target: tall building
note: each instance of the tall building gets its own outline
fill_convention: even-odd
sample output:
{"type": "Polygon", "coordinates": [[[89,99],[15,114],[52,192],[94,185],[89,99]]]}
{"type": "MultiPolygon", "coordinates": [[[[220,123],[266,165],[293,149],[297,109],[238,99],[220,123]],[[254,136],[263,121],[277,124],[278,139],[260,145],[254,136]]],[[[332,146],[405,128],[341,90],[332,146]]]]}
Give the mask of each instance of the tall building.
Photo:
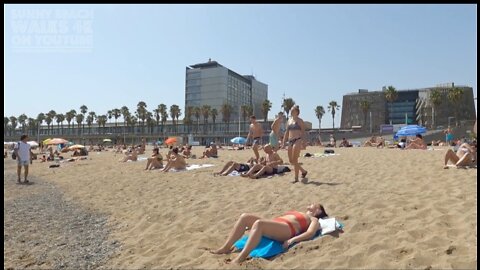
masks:
{"type": "Polygon", "coordinates": [[[448,125],[456,122],[467,121],[474,121],[476,118],[475,107],[472,87],[464,86],[456,86],[452,83],[442,84],[427,88],[401,90],[397,90],[398,95],[396,100],[392,102],[387,102],[385,95],[386,87],[383,87],[382,91],[370,91],[361,88],[357,93],[351,93],[343,96],[341,128],[348,129],[354,126],[360,126],[366,130],[372,129],[374,132],[378,131],[382,124],[418,124],[426,126],[429,128],[448,125]],[[458,104],[462,104],[460,108],[454,104],[449,99],[447,94],[455,88],[463,89],[463,93],[458,104]],[[434,89],[439,90],[441,97],[440,102],[437,106],[433,106],[430,98],[431,94],[434,89]],[[370,108],[366,111],[362,109],[361,102],[367,100],[370,104],[370,108]],[[454,119],[456,115],[459,119],[454,119]]]}
{"type": "Polygon", "coordinates": [[[230,120],[233,121],[239,118],[241,114],[240,107],[247,104],[253,108],[254,115],[258,118],[263,118],[261,110],[262,104],[268,97],[268,85],[257,80],[252,76],[243,76],[219,64],[218,62],[209,60],[209,62],[186,66],[185,107],[200,107],[204,105],[208,105],[213,109],[215,108],[218,112],[217,121],[222,122],[221,108],[224,103],[230,104],[233,109],[230,120]]]}

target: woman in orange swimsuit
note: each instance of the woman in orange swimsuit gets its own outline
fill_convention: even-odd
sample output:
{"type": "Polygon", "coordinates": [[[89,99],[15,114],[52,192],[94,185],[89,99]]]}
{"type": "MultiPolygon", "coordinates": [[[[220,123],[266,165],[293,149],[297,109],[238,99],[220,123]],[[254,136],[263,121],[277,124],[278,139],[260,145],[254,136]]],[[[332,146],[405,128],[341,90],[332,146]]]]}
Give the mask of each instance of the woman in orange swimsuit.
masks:
{"type": "Polygon", "coordinates": [[[244,248],[233,262],[238,263],[243,262],[254,248],[259,244],[262,236],[270,238],[277,241],[284,242],[285,249],[292,244],[311,239],[315,234],[319,228],[319,224],[318,219],[328,216],[323,206],[319,203],[308,206],[306,212],[291,211],[287,212],[283,215],[272,220],[265,219],[249,214],[244,213],[236,223],[228,238],[222,247],[211,252],[215,254],[226,254],[231,252],[233,248],[233,244],[242,237],[247,228],[251,228],[248,240],[244,248]]]}

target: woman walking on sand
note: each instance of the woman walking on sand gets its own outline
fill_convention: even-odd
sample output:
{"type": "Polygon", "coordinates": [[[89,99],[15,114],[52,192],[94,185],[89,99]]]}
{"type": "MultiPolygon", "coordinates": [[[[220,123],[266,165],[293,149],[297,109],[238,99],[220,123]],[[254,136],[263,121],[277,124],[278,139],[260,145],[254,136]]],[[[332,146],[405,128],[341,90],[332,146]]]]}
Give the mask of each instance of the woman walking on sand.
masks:
{"type": "Polygon", "coordinates": [[[294,166],[295,178],[292,183],[295,183],[299,181],[298,178],[300,170],[302,173],[302,178],[305,178],[308,172],[302,168],[298,161],[299,156],[301,151],[304,147],[305,127],[304,122],[299,116],[300,111],[298,105],[295,105],[291,110],[291,116],[287,123],[286,133],[285,133],[282,145],[282,147],[286,147],[286,143],[288,140],[288,152],[289,162],[294,166]]]}

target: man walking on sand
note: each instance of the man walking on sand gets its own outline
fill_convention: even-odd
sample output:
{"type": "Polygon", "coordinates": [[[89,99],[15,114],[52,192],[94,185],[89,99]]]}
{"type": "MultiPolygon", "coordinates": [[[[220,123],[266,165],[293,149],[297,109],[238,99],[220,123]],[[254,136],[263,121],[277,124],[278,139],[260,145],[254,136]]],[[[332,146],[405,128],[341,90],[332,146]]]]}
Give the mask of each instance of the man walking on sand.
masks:
{"type": "Polygon", "coordinates": [[[250,126],[250,130],[247,137],[247,141],[251,138],[253,139],[252,146],[253,151],[255,155],[256,161],[258,162],[260,157],[258,152],[259,146],[261,142],[261,136],[262,138],[264,132],[262,126],[256,121],[256,117],[253,115],[251,116],[250,117],[250,122],[251,122],[250,126]]]}
{"type": "Polygon", "coordinates": [[[272,147],[275,152],[279,149],[279,140],[282,136],[280,133],[280,129],[284,119],[283,112],[279,112],[276,118],[272,124],[271,127],[272,130],[269,136],[269,143],[272,147]]]}
{"type": "Polygon", "coordinates": [[[27,180],[29,170],[29,166],[31,159],[32,154],[30,145],[27,143],[28,137],[27,135],[22,135],[19,142],[15,145],[14,150],[15,153],[17,158],[17,173],[18,177],[17,182],[21,184],[21,170],[22,164],[24,167],[24,183],[29,183],[28,178],[27,180]]]}

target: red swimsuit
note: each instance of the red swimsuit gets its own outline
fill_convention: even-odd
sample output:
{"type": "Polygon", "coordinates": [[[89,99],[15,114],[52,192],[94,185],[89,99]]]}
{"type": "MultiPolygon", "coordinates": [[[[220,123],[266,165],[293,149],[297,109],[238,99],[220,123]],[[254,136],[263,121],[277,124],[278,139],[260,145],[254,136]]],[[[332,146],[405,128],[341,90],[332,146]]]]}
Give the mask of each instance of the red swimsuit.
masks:
{"type": "MultiPolygon", "coordinates": [[[[298,234],[302,233],[306,231],[308,227],[307,221],[305,217],[302,213],[295,211],[289,211],[284,214],[286,215],[294,215],[297,222],[299,223],[300,227],[300,232],[298,232],[298,234]]],[[[297,233],[294,226],[293,225],[291,221],[285,218],[281,217],[278,217],[273,219],[273,221],[281,222],[286,223],[289,227],[290,228],[292,237],[294,237],[297,233]]]]}

